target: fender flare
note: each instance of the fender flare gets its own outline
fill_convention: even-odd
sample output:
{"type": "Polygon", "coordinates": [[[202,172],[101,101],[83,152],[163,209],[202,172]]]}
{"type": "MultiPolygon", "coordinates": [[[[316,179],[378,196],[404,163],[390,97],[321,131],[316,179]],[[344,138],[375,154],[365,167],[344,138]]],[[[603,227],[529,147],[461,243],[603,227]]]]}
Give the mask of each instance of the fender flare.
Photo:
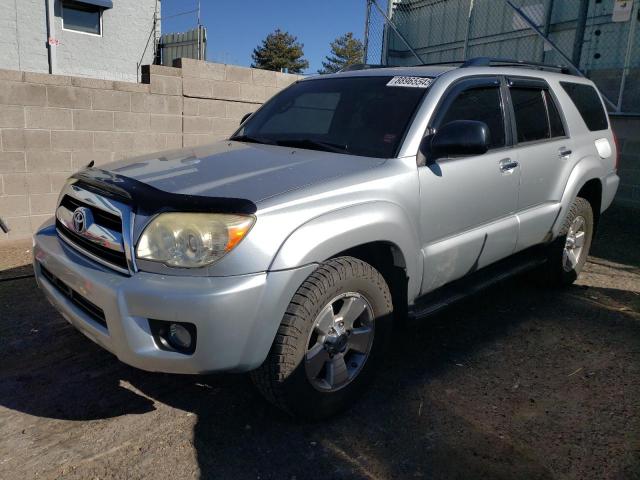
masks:
{"type": "Polygon", "coordinates": [[[569,209],[580,191],[588,181],[596,179],[602,183],[602,178],[606,174],[600,160],[593,156],[586,156],[579,161],[574,167],[570,174],[562,195],[560,202],[561,207],[551,230],[552,235],[551,238],[556,238],[563,224],[569,209]]]}
{"type": "Polygon", "coordinates": [[[396,247],[403,255],[408,279],[408,295],[410,299],[417,295],[422,279],[423,262],[415,224],[401,207],[394,203],[383,201],[372,201],[330,211],[309,220],[301,225],[288,236],[280,247],[268,270],[279,270],[295,268],[312,263],[320,263],[343,251],[361,245],[378,241],[388,243],[396,247]]]}

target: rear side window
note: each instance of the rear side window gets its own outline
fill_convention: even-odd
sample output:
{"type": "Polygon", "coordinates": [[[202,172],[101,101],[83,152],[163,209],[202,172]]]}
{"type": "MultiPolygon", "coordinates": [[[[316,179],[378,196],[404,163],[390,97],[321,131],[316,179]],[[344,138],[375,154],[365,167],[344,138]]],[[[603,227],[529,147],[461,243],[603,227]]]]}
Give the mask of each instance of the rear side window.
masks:
{"type": "Polygon", "coordinates": [[[566,82],[560,82],[562,87],[571,99],[578,110],[584,121],[590,131],[596,131],[608,129],[608,124],[607,115],[603,107],[602,102],[595,88],[589,85],[566,82]]]}
{"type": "Polygon", "coordinates": [[[521,143],[551,138],[550,133],[545,102],[543,95],[543,90],[536,88],[510,88],[511,95],[515,116],[518,138],[518,142],[521,143]]]}
{"type": "Polygon", "coordinates": [[[491,141],[490,148],[499,148],[505,146],[505,134],[499,87],[481,87],[463,91],[454,99],[440,123],[441,127],[455,120],[472,120],[484,122],[489,128],[491,141]]]}

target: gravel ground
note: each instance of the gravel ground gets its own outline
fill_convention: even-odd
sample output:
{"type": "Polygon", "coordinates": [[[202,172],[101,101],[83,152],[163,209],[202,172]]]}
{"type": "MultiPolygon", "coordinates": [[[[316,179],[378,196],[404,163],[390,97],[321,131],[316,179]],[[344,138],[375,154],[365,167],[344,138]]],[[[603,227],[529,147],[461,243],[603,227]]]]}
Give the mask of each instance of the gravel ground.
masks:
{"type": "Polygon", "coordinates": [[[315,425],[293,422],[267,405],[254,391],[245,376],[173,376],[140,372],[123,364],[78,333],[57,314],[38,291],[32,278],[6,279],[25,275],[29,243],[12,244],[0,251],[0,367],[0,479],[61,478],[134,478],[333,479],[349,478],[568,479],[640,479],[640,224],[637,211],[616,208],[604,215],[591,260],[577,285],[560,292],[540,288],[527,277],[514,279],[421,323],[411,323],[396,333],[388,361],[370,391],[347,414],[315,425]]]}

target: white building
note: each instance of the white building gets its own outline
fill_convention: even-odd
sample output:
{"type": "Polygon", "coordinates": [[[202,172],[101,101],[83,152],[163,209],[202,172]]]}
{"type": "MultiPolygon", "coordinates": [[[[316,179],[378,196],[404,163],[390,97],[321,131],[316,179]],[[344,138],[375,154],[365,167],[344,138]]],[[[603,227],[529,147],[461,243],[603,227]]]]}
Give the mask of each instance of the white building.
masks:
{"type": "Polygon", "coordinates": [[[137,81],[138,65],[153,63],[154,36],[160,36],[160,23],[154,20],[160,16],[160,0],[0,0],[0,69],[17,70],[90,77],[113,80],[137,81]]]}

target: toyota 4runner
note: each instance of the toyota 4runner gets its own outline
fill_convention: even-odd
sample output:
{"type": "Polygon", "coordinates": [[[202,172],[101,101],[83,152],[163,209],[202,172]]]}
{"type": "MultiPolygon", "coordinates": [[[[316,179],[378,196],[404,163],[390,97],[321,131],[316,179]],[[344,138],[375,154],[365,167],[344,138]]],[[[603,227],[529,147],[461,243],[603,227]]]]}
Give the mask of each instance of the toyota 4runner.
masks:
{"type": "Polygon", "coordinates": [[[37,281],[47,298],[78,330],[128,364],[150,371],[196,374],[216,371],[249,372],[259,390],[273,403],[296,416],[327,416],[351,404],[380,366],[393,323],[406,316],[421,318],[506,276],[535,266],[545,271],[549,284],[571,284],[584,266],[601,213],[610,206],[618,186],[616,145],[602,99],[591,81],[543,66],[476,59],[459,66],[445,65],[398,68],[363,68],[300,80],[271,99],[248,118],[230,139],[209,145],[139,157],[96,168],[91,165],[71,177],[61,192],[55,216],[34,235],[34,264],[37,281]]]}

